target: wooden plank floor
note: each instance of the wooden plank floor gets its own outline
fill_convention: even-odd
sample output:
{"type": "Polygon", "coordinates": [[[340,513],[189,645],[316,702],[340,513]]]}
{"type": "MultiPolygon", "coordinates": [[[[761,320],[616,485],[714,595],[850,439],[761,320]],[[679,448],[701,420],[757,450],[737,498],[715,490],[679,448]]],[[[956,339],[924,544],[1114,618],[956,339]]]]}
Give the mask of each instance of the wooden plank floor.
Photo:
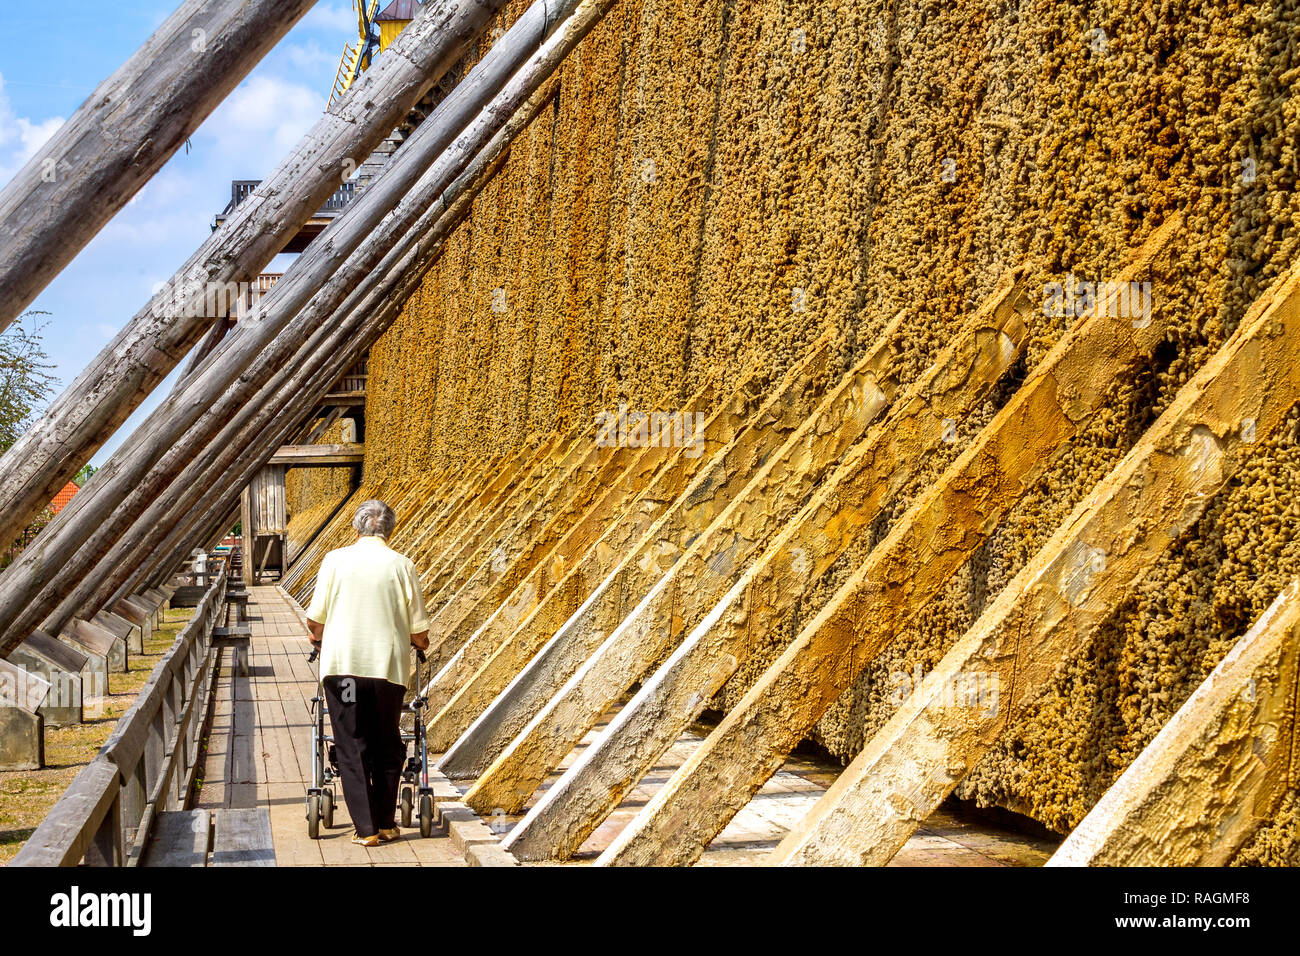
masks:
{"type": "Polygon", "coordinates": [[[350,844],[352,828],[339,788],[333,828],[314,841],[307,836],[304,799],[310,771],[311,718],[308,704],[316,689],[315,668],[305,660],[309,647],[295,609],[274,586],[251,587],[248,613],[252,630],[248,678],[234,675],[230,650],[224,651],[201,791],[195,805],[197,809],[266,807],[269,813],[277,865],[387,865],[464,866],[466,862],[446,836],[421,839],[417,830],[404,830],[402,840],[372,849],[350,844]]]}
{"type": "MultiPolygon", "coordinates": [[[[269,812],[277,865],[404,865],[463,866],[466,862],[447,837],[419,838],[418,831],[406,830],[400,842],[371,849],[350,844],[351,826],[340,791],[334,826],[315,842],[307,837],[304,797],[310,770],[310,700],[316,689],[314,666],[306,662],[308,647],[297,611],[273,585],[250,588],[249,615],[252,628],[249,677],[235,677],[227,650],[218,681],[202,789],[195,809],[266,807],[269,812]]],[[[759,861],[804,814],[833,781],[840,767],[793,756],[708,848],[698,865],[751,865],[759,861]]],[[[965,818],[941,808],[896,856],[891,865],[970,866],[1041,865],[1055,848],[1055,842],[965,818]]],[[[686,733],[628,795],[618,809],[587,840],[572,863],[591,863],[704,739],[697,733],[686,733]]],[[[566,769],[618,710],[615,706],[566,759],[560,770],[566,769]]],[[[522,816],[497,815],[484,820],[499,835],[504,835],[522,816]]],[[[559,775],[557,770],[529,802],[530,807],[559,775]]]]}

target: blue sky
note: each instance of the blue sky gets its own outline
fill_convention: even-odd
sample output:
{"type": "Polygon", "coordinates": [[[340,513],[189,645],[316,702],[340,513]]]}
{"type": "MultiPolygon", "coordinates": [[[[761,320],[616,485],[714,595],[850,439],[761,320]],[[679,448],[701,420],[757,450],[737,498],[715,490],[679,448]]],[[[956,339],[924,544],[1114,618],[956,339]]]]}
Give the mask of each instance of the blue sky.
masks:
{"type": "MultiPolygon", "coordinates": [[[[52,313],[34,320],[49,323],[42,334],[62,387],[71,382],[132,315],[146,303],[155,284],[168,279],[210,232],[211,218],[228,203],[231,179],[262,179],[323,112],[344,44],[356,38],[356,19],[349,0],[318,0],[316,6],[293,28],[192,136],[188,154],[183,147],[45,290],[30,307],[52,313]]],[[[63,13],[56,21],[42,14],[45,3],[0,0],[0,35],[6,39],[0,58],[0,183],[5,183],[102,81],[119,67],[178,5],[181,0],[58,0],[63,13]]],[[[170,387],[169,379],[91,460],[99,465],[170,387]]],[[[279,256],[269,269],[280,272],[292,257],[279,256]]]]}

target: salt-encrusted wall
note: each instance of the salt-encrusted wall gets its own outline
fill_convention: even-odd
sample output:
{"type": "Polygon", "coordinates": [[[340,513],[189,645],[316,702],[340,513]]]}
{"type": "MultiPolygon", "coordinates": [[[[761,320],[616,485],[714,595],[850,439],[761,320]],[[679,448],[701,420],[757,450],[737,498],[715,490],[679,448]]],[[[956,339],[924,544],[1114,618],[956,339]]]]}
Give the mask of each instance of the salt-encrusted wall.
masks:
{"type": "MultiPolygon", "coordinates": [[[[1152,308],[1172,331],[1157,364],[1116,380],[1108,414],[1027,495],[979,555],[819,725],[816,739],[847,760],[893,709],[901,675],[930,667],[1233,329],[1252,300],[1297,257],[1297,144],[1300,140],[1300,5],[1295,2],[963,3],[867,0],[622,0],[564,66],[560,96],[522,137],[397,323],[371,353],[366,483],[413,477],[444,464],[469,462],[618,406],[673,408],[710,376],[732,386],[754,365],[786,367],[828,329],[844,364],[861,354],[888,320],[902,312],[911,345],[902,376],[913,379],[1008,267],[1025,262],[1034,284],[1111,278],[1125,255],[1177,209],[1191,232],[1152,291],[1152,308]]],[[[1300,459],[1294,415],[1284,434],[1260,436],[1256,458],[1059,678],[1056,688],[972,774],[960,794],[1013,808],[1064,831],[1077,821],[1300,566],[1300,459]]],[[[1279,861],[1295,850],[1295,818],[1288,814],[1242,858],[1279,861]]],[[[865,553],[869,541],[835,567],[779,638],[786,641],[865,553]]],[[[949,456],[929,462],[913,488],[931,480],[994,412],[994,401],[960,427],[949,456]]],[[[1041,359],[1070,320],[1045,315],[1032,331],[1025,367],[1041,359]]],[[[718,701],[731,702],[780,648],[761,646],[718,701]]]]}

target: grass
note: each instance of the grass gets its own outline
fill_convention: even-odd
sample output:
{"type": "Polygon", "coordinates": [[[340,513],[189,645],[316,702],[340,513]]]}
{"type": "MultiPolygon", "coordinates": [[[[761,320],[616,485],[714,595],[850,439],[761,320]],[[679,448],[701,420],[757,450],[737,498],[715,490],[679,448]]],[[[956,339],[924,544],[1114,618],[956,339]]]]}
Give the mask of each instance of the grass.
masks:
{"type": "Polygon", "coordinates": [[[79,725],[45,730],[46,767],[36,771],[0,772],[0,866],[12,859],[80,771],[92,760],[130,706],[158,662],[193,614],[193,609],[173,609],[165,611],[165,621],[146,644],[142,655],[130,655],[129,672],[109,674],[109,691],[97,716],[79,725]]]}

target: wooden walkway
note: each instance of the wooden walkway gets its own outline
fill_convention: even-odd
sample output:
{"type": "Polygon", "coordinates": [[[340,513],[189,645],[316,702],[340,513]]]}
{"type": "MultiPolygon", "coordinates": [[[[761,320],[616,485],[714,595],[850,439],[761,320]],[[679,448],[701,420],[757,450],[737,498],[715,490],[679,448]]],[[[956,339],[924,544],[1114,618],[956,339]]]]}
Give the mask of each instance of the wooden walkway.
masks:
{"type": "MultiPolygon", "coordinates": [[[[351,845],[351,826],[340,790],[334,826],[315,841],[307,837],[304,798],[310,767],[310,700],[316,689],[314,666],[307,663],[308,646],[297,609],[273,585],[250,588],[249,615],[252,630],[249,677],[237,677],[226,650],[217,687],[202,786],[195,810],[265,808],[269,813],[276,865],[403,865],[466,866],[466,860],[447,835],[421,839],[417,830],[405,830],[402,841],[372,849],[351,845]]],[[[698,865],[751,865],[761,861],[834,780],[840,769],[795,756],[772,778],[709,847],[698,865]]],[[[1041,864],[1054,849],[1054,843],[963,820],[941,808],[892,861],[892,865],[983,866],[1041,864]]],[[[593,833],[572,862],[579,865],[592,862],[703,739],[696,733],[687,733],[673,746],[602,826],[593,833]]],[[[615,706],[528,802],[530,807],[616,713],[615,706]]],[[[523,817],[499,816],[483,821],[501,838],[523,817]]]]}
{"type": "Polygon", "coordinates": [[[264,808],[269,812],[276,865],[391,865],[464,866],[466,861],[446,835],[422,839],[417,830],[404,830],[402,840],[375,848],[363,848],[350,843],[352,828],[340,790],[333,828],[314,841],[307,836],[304,797],[310,770],[311,719],[308,704],[316,689],[314,665],[308,664],[306,634],[294,608],[273,585],[250,588],[249,615],[252,631],[248,678],[235,676],[230,650],[224,651],[201,790],[195,809],[264,808]]]}

